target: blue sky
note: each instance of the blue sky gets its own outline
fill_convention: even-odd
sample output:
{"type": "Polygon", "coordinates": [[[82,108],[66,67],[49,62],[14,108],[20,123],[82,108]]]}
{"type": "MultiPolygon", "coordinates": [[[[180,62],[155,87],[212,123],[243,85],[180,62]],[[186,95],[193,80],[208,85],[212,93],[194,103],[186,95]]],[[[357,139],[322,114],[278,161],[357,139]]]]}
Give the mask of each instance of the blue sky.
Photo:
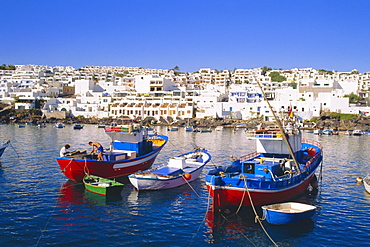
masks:
{"type": "Polygon", "coordinates": [[[370,0],[345,1],[341,0],[296,0],[292,1],[276,0],[211,0],[198,1],[162,0],[103,0],[97,1],[73,0],[18,0],[1,2],[0,17],[1,24],[0,53],[0,64],[25,64],[73,66],[79,68],[86,65],[107,66],[127,66],[149,68],[171,69],[178,65],[181,71],[194,72],[201,68],[222,69],[269,67],[286,69],[311,67],[318,69],[345,71],[357,69],[361,72],[370,71],[370,18],[368,12],[370,8],[370,0]]]}

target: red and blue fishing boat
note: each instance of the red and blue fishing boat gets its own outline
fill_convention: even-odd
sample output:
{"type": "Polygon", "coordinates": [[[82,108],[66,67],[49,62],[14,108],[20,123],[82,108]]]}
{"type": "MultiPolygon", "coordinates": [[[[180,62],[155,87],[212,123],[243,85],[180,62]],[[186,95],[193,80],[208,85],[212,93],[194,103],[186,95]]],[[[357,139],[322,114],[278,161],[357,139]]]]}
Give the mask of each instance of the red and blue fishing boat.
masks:
{"type": "Polygon", "coordinates": [[[252,132],[249,137],[257,140],[257,151],[232,160],[229,165],[210,170],[206,176],[206,181],[207,187],[214,201],[214,207],[236,206],[243,205],[263,205],[285,201],[300,194],[306,190],[312,181],[313,186],[315,186],[315,171],[322,161],[322,146],[317,142],[309,139],[301,138],[301,132],[297,127],[287,133],[287,137],[295,155],[291,155],[283,139],[283,133],[278,129],[263,129],[252,132]]]}
{"type": "Polygon", "coordinates": [[[294,197],[304,192],[311,183],[313,187],[317,187],[317,181],[315,172],[321,163],[322,159],[322,146],[317,142],[313,140],[302,138],[302,133],[298,125],[294,120],[294,115],[290,107],[289,117],[283,123],[277,117],[260,85],[259,85],[266,101],[272,112],[279,128],[261,128],[249,133],[249,139],[256,139],[256,151],[238,158],[232,159],[230,164],[210,171],[206,176],[206,182],[207,188],[213,199],[213,208],[219,208],[230,206],[238,206],[263,205],[282,202],[294,197]]]}
{"type": "Polygon", "coordinates": [[[5,141],[0,144],[0,157],[1,157],[5,150],[10,144],[10,140],[6,141],[5,141]]]}
{"type": "Polygon", "coordinates": [[[79,150],[69,153],[68,156],[60,157],[56,159],[62,171],[67,178],[76,181],[82,181],[83,177],[87,174],[109,179],[116,178],[131,174],[141,170],[145,170],[151,167],[159,153],[168,141],[168,137],[162,135],[148,134],[147,129],[137,125],[121,125],[123,126],[105,127],[105,132],[111,137],[112,141],[111,148],[103,151],[103,161],[98,161],[98,158],[96,154],[87,154],[86,151],[79,151],[79,150]]]}

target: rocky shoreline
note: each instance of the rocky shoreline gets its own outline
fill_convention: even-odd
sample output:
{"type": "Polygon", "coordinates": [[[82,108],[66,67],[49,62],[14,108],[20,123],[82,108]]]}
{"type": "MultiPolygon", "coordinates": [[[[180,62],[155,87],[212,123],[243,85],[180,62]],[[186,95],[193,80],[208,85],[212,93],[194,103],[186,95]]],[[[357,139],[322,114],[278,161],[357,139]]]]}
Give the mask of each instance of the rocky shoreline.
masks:
{"type": "MultiPolygon", "coordinates": [[[[74,118],[58,119],[52,118],[48,119],[44,119],[40,117],[17,117],[13,119],[9,116],[7,119],[1,118],[0,122],[9,124],[10,123],[20,124],[31,123],[35,125],[47,123],[55,123],[60,122],[64,124],[84,124],[105,125],[109,125],[113,123],[121,124],[138,123],[149,126],[174,126],[183,127],[188,125],[203,128],[213,128],[217,126],[222,126],[225,128],[236,128],[237,125],[244,124],[246,129],[255,129],[259,124],[263,123],[268,126],[277,125],[272,122],[266,122],[256,119],[247,121],[243,120],[227,119],[214,119],[216,118],[199,119],[195,118],[187,120],[178,120],[171,123],[160,121],[153,121],[152,119],[146,120],[116,119],[108,118],[101,119],[91,118],[74,118]]],[[[353,120],[341,121],[334,119],[326,119],[319,119],[316,123],[310,122],[304,122],[301,129],[305,130],[322,129],[332,129],[339,132],[348,131],[352,131],[355,129],[360,129],[366,132],[370,132],[370,119],[366,118],[361,118],[353,120]]]]}
{"type": "MultiPolygon", "coordinates": [[[[30,113],[18,113],[10,108],[0,107],[0,123],[13,123],[20,124],[31,123],[35,125],[47,123],[53,123],[60,122],[64,124],[84,124],[109,125],[114,122],[118,124],[141,123],[139,124],[150,126],[176,126],[181,127],[189,125],[200,128],[222,126],[226,128],[234,128],[240,124],[245,124],[244,128],[251,129],[256,128],[259,124],[264,123],[267,125],[276,125],[272,122],[265,122],[259,119],[243,120],[215,118],[210,118],[198,119],[196,118],[184,120],[180,119],[172,120],[174,119],[162,119],[158,121],[153,118],[139,119],[132,120],[128,118],[122,118],[118,119],[108,118],[101,119],[93,118],[87,118],[71,117],[63,119],[49,118],[43,118],[39,115],[30,115],[30,113]]],[[[338,116],[333,117],[333,116],[327,113],[321,115],[316,122],[304,122],[302,128],[307,130],[316,129],[332,129],[336,131],[352,131],[355,129],[360,129],[365,132],[370,132],[370,119],[360,115],[353,119],[347,120],[349,119],[340,120],[338,116]]]]}

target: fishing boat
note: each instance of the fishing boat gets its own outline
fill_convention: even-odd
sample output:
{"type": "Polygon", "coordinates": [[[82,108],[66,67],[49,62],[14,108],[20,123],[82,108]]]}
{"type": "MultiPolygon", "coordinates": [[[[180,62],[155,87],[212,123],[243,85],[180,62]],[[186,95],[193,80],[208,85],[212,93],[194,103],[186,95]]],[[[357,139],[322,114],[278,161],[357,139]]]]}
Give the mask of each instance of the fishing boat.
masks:
{"type": "Polygon", "coordinates": [[[73,127],[73,129],[83,129],[84,125],[78,124],[74,124],[73,127]]]}
{"type": "Polygon", "coordinates": [[[208,133],[212,132],[211,126],[210,128],[206,129],[201,129],[201,131],[199,132],[204,133],[208,133]]]}
{"type": "Polygon", "coordinates": [[[56,128],[64,128],[65,127],[63,123],[55,123],[54,126],[56,128]]]}
{"type": "Polygon", "coordinates": [[[245,128],[247,126],[246,123],[242,123],[235,126],[237,128],[245,128]]]}
{"type": "Polygon", "coordinates": [[[310,218],[315,214],[316,210],[316,206],[295,202],[287,202],[283,203],[262,206],[263,214],[263,219],[264,217],[268,223],[276,225],[291,224],[298,223],[302,221],[306,220],[310,218]]]}
{"type": "Polygon", "coordinates": [[[193,132],[194,128],[191,124],[190,126],[190,120],[188,117],[187,122],[187,123],[184,129],[186,133],[187,132],[193,132]]]}
{"type": "Polygon", "coordinates": [[[363,131],[359,129],[356,129],[352,131],[352,136],[360,136],[364,135],[364,132],[363,131]]]}
{"type": "Polygon", "coordinates": [[[215,129],[215,131],[222,131],[223,130],[223,126],[217,126],[215,129]]]}
{"type": "Polygon", "coordinates": [[[22,124],[18,125],[18,128],[25,128],[27,126],[25,125],[22,124]]]}
{"type": "Polygon", "coordinates": [[[180,129],[176,126],[168,126],[167,129],[167,131],[177,131],[180,129]]]}
{"type": "Polygon", "coordinates": [[[322,135],[333,135],[333,130],[329,129],[326,129],[322,131],[322,135]]]}
{"type": "Polygon", "coordinates": [[[106,196],[117,194],[121,192],[124,185],[124,184],[114,180],[103,178],[91,175],[88,175],[84,176],[83,181],[86,190],[93,193],[106,196]]]}
{"type": "Polygon", "coordinates": [[[187,132],[193,132],[194,129],[193,126],[187,126],[183,129],[187,132]]]}
{"type": "Polygon", "coordinates": [[[46,128],[46,124],[44,123],[42,124],[38,124],[37,127],[40,128],[46,128]]]}
{"type": "Polygon", "coordinates": [[[213,209],[231,206],[240,206],[263,205],[282,202],[294,197],[304,192],[308,187],[312,179],[313,186],[317,186],[315,171],[322,161],[322,148],[321,144],[313,140],[302,138],[302,133],[298,124],[290,117],[283,122],[277,117],[260,85],[263,95],[273,114],[279,128],[263,128],[263,126],[256,130],[247,133],[249,139],[256,139],[256,151],[238,158],[231,157],[230,164],[209,171],[206,176],[206,185],[209,192],[213,199],[213,209]]]}
{"type": "Polygon", "coordinates": [[[209,171],[206,177],[206,181],[207,187],[214,199],[214,206],[219,207],[241,205],[263,205],[285,201],[305,191],[314,177],[316,169],[322,161],[322,148],[320,143],[309,139],[301,138],[301,132],[295,128],[287,132],[289,142],[293,149],[294,155],[293,158],[284,142],[282,133],[277,129],[267,129],[257,130],[251,133],[249,138],[257,140],[257,151],[243,156],[237,159],[233,159],[229,165],[209,171]]]}
{"type": "Polygon", "coordinates": [[[1,157],[5,150],[10,144],[10,140],[6,141],[5,141],[0,144],[0,157],[1,157]]]}
{"type": "Polygon", "coordinates": [[[315,129],[313,133],[316,135],[322,135],[323,133],[324,132],[320,129],[315,129]]]}
{"type": "Polygon", "coordinates": [[[361,181],[363,181],[364,187],[367,192],[370,193],[370,175],[368,175],[361,181]]]}
{"type": "Polygon", "coordinates": [[[112,140],[110,149],[104,150],[102,155],[104,160],[99,162],[97,155],[84,152],[72,152],[67,155],[69,156],[61,157],[56,159],[62,171],[67,178],[76,181],[82,181],[83,177],[87,174],[110,179],[127,175],[134,173],[140,170],[148,169],[153,163],[155,159],[168,140],[167,136],[152,134],[148,134],[147,130],[141,126],[136,124],[134,125],[125,125],[109,127],[105,127],[105,133],[110,136],[112,140]]]}
{"type": "Polygon", "coordinates": [[[100,128],[105,128],[107,126],[103,125],[98,125],[95,127],[100,128]]]}
{"type": "Polygon", "coordinates": [[[190,152],[182,154],[176,157],[169,159],[168,163],[162,165],[157,167],[143,171],[138,172],[134,174],[129,175],[129,180],[137,190],[155,190],[168,189],[180,186],[193,181],[198,178],[202,171],[205,165],[211,160],[211,156],[206,150],[197,148],[190,152]]]}

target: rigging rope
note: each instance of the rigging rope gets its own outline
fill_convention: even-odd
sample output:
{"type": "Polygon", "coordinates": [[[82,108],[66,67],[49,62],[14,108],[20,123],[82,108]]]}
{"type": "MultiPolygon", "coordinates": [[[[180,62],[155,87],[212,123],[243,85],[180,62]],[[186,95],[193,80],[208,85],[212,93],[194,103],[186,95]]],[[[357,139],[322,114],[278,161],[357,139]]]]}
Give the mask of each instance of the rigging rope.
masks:
{"type": "MultiPolygon", "coordinates": [[[[203,221],[205,221],[207,215],[209,210],[210,210],[210,206],[211,202],[210,203],[211,199],[210,201],[211,195],[210,190],[207,189],[208,194],[207,199],[207,207],[206,212],[203,218],[203,221]]],[[[232,222],[228,220],[228,217],[223,216],[225,215],[220,214],[223,218],[223,219],[231,224],[236,228],[237,228],[232,222]]],[[[254,246],[256,246],[246,235],[241,232],[241,235],[245,238],[254,246]]],[[[199,232],[200,226],[199,227],[197,232],[199,232]]],[[[213,179],[213,178],[214,177],[210,178],[213,179]]],[[[238,211],[240,209],[239,207],[238,211]]],[[[221,226],[223,224],[222,222],[221,226]]]]}
{"type": "Polygon", "coordinates": [[[10,145],[13,149],[16,154],[17,154],[18,158],[20,158],[20,157],[16,150],[11,143],[10,141],[9,143],[10,145]]]}
{"type": "MultiPolygon", "coordinates": [[[[44,233],[47,226],[50,221],[51,217],[54,213],[57,206],[57,204],[59,200],[59,199],[58,197],[56,204],[54,205],[53,210],[50,214],[47,221],[46,222],[45,226],[44,227],[41,231],[40,237],[38,239],[36,245],[36,247],[38,246],[40,241],[43,236],[43,232],[44,233]]],[[[61,189],[63,186],[63,184],[61,184],[59,189],[61,189]]]]}
{"type": "Polygon", "coordinates": [[[243,177],[244,182],[245,186],[250,202],[250,203],[255,214],[255,221],[258,221],[262,229],[265,233],[266,235],[275,246],[279,246],[276,243],[270,236],[267,232],[262,223],[261,220],[258,215],[254,206],[249,190],[248,185],[247,187],[247,182],[245,177],[243,177]]]}
{"type": "Polygon", "coordinates": [[[190,184],[184,176],[184,174],[181,174],[181,176],[189,186],[194,192],[196,194],[198,198],[201,198],[197,192],[195,190],[190,184]]]}

